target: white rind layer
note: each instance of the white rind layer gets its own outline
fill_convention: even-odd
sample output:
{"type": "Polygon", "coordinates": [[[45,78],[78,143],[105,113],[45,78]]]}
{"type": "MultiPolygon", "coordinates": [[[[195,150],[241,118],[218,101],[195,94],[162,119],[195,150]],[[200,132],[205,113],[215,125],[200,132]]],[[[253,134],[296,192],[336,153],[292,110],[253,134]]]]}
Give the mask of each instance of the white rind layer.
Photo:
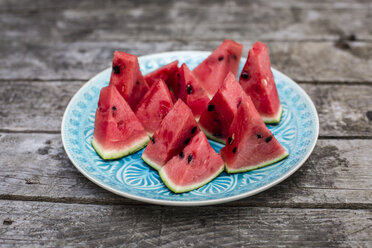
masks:
{"type": "Polygon", "coordinates": [[[161,178],[164,183],[169,189],[175,193],[182,193],[190,191],[201,187],[205,185],[211,181],[219,175],[224,169],[224,164],[221,164],[220,168],[213,174],[208,178],[201,182],[196,183],[184,186],[178,186],[170,180],[164,168],[164,167],[159,170],[159,174],[161,178]]]}
{"type": "Polygon", "coordinates": [[[99,156],[105,160],[111,160],[120,158],[136,152],[146,146],[150,139],[146,134],[144,137],[121,149],[115,149],[109,150],[111,149],[105,149],[93,138],[92,142],[91,143],[96,152],[100,155],[99,156]]]}
{"type": "Polygon", "coordinates": [[[226,141],[223,139],[218,138],[214,136],[199,124],[199,126],[201,130],[202,131],[203,131],[206,136],[211,139],[222,144],[226,144],[226,141]]]}
{"type": "Polygon", "coordinates": [[[282,116],[283,110],[281,106],[280,107],[280,108],[277,114],[273,117],[268,117],[262,116],[262,118],[264,122],[264,123],[269,124],[278,124],[280,121],[282,116]]]}
{"type": "Polygon", "coordinates": [[[226,172],[231,174],[232,173],[238,173],[245,172],[261,168],[272,164],[282,160],[282,159],[286,158],[289,154],[286,150],[282,155],[272,160],[266,161],[257,165],[253,166],[249,166],[237,169],[229,169],[227,164],[225,162],[225,168],[226,172]]]}
{"type": "Polygon", "coordinates": [[[156,163],[149,158],[143,153],[141,157],[144,162],[145,162],[149,165],[154,169],[158,171],[162,168],[162,166],[156,163]]]}

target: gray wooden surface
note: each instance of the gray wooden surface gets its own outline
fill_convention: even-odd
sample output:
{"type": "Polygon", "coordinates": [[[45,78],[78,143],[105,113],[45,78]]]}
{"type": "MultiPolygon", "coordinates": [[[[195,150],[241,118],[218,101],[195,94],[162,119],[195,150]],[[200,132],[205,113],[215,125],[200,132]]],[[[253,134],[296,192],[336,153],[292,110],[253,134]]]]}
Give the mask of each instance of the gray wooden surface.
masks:
{"type": "Polygon", "coordinates": [[[372,247],[372,2],[368,0],[347,0],[297,1],[293,0],[263,1],[159,1],[84,1],[0,0],[0,247],[76,247],[106,247],[110,246],[133,247],[227,247],[372,247]],[[176,50],[212,50],[225,38],[230,38],[245,44],[244,55],[257,39],[268,43],[273,66],[296,80],[312,98],[319,113],[320,123],[320,137],[314,152],[298,172],[277,186],[252,197],[216,206],[188,208],[154,206],[117,196],[96,186],[77,171],[68,159],[63,149],[59,132],[63,112],[69,100],[87,79],[109,66],[113,50],[120,49],[137,55],[176,50]]]}

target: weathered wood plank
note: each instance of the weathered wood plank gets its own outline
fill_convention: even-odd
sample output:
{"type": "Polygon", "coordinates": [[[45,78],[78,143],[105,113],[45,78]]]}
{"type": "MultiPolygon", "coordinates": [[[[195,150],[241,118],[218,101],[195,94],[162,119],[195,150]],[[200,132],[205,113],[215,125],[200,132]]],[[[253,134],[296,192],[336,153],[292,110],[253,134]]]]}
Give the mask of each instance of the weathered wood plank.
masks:
{"type": "MultiPolygon", "coordinates": [[[[214,50],[222,41],[194,41],[190,42],[173,40],[164,42],[147,42],[135,41],[113,42],[84,42],[80,41],[74,42],[40,42],[16,41],[0,43],[0,65],[0,79],[5,80],[31,79],[50,80],[86,80],[111,65],[113,51],[122,50],[139,56],[159,52],[182,50],[214,50]]],[[[343,43],[323,42],[268,42],[273,66],[297,81],[306,82],[343,82],[372,83],[372,73],[370,69],[372,65],[372,43],[358,42],[349,43],[345,40],[343,43]]],[[[243,42],[245,47],[243,53],[245,57],[253,42],[243,42]]]]}
{"type": "MultiPolygon", "coordinates": [[[[57,2],[46,2],[42,0],[33,0],[31,5],[28,0],[20,0],[16,1],[8,0],[0,0],[0,10],[11,12],[19,12],[42,9],[40,10],[52,9],[54,10],[70,8],[75,8],[79,9],[83,8],[88,10],[92,9],[103,8],[118,7],[120,8],[125,7],[129,8],[137,6],[149,5],[154,2],[150,0],[142,0],[137,2],[121,0],[111,0],[102,2],[98,0],[84,0],[77,2],[73,0],[68,0],[57,2]]],[[[299,0],[279,0],[274,2],[269,0],[257,0],[256,3],[267,7],[280,8],[288,8],[288,6],[307,9],[362,9],[372,6],[369,0],[325,0],[321,1],[319,0],[315,1],[299,0]]],[[[220,1],[207,0],[203,1],[199,0],[190,0],[187,5],[191,7],[200,5],[207,6],[213,3],[225,4],[228,0],[218,0],[220,1]]],[[[234,3],[239,6],[244,7],[252,4],[242,0],[233,0],[234,3]]],[[[161,2],[163,6],[169,5],[177,1],[167,0],[162,0],[161,2]]],[[[186,5],[182,3],[177,3],[184,6],[186,5]]],[[[154,5],[156,8],[158,5],[154,5]]]]}
{"type": "Polygon", "coordinates": [[[7,40],[17,38],[41,40],[73,40],[77,41],[86,40],[109,40],[113,41],[124,40],[131,40],[135,41],[144,40],[158,41],[179,40],[189,41],[202,40],[221,40],[225,38],[244,40],[336,40],[341,36],[354,34],[356,39],[372,40],[372,33],[370,9],[370,2],[347,4],[334,1],[327,4],[320,2],[307,4],[303,1],[297,4],[291,1],[257,1],[253,2],[224,0],[226,1],[192,1],[187,3],[178,1],[165,1],[161,4],[149,1],[140,1],[136,2],[122,1],[103,3],[96,1],[91,2],[85,1],[52,4],[36,4],[32,1],[18,2],[0,6],[0,9],[4,9],[0,19],[0,37],[7,40]]]}
{"type": "MultiPolygon", "coordinates": [[[[287,180],[267,192],[231,204],[233,205],[254,206],[272,206],[276,207],[283,206],[291,207],[295,206],[330,207],[341,208],[372,207],[372,177],[370,170],[372,140],[319,140],[316,149],[302,168],[287,180]]],[[[114,195],[94,185],[75,169],[64,152],[59,135],[49,134],[12,134],[0,133],[0,149],[3,153],[0,157],[0,199],[16,199],[39,200],[62,202],[100,203],[101,204],[138,203],[114,195]]]]}
{"type": "MultiPolygon", "coordinates": [[[[82,86],[84,82],[55,82],[51,83],[37,82],[5,82],[0,83],[0,129],[18,131],[27,130],[59,131],[63,113],[68,102],[75,92],[82,86]]],[[[372,86],[364,85],[313,85],[303,84],[301,85],[314,101],[319,113],[320,123],[320,136],[372,136],[372,120],[368,118],[367,113],[372,110],[372,86]]]]}
{"type": "Polygon", "coordinates": [[[219,207],[179,208],[151,206],[112,206],[73,204],[63,204],[32,202],[0,201],[0,218],[5,224],[0,226],[1,237],[0,244],[4,247],[24,247],[32,245],[52,247],[71,246],[93,246],[106,247],[110,246],[131,247],[227,247],[241,247],[246,246],[267,247],[369,247],[372,243],[371,210],[298,209],[219,207]]]}

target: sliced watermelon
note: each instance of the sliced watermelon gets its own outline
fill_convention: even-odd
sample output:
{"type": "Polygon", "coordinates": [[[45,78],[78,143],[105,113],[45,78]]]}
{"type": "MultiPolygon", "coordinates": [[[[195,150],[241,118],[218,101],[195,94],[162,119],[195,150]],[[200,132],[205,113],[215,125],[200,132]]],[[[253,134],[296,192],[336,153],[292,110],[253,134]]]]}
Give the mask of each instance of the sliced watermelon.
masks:
{"type": "Polygon", "coordinates": [[[92,145],[96,151],[102,158],[106,160],[119,158],[135,152],[141,149],[149,142],[149,138],[144,128],[133,112],[130,107],[114,86],[109,86],[102,88],[100,95],[95,117],[95,124],[92,145]]]}
{"type": "Polygon", "coordinates": [[[144,96],[139,103],[136,108],[135,113],[137,117],[143,125],[147,132],[148,132],[151,137],[158,128],[163,118],[166,116],[173,106],[173,103],[168,88],[162,79],[160,79],[152,85],[148,92],[144,96]]]}
{"type": "Polygon", "coordinates": [[[148,86],[140,71],[138,60],[136,56],[119,51],[115,51],[113,60],[112,65],[112,71],[110,81],[110,85],[114,85],[127,102],[133,111],[138,103],[148,90],[148,86]]]}
{"type": "Polygon", "coordinates": [[[176,60],[152,72],[151,72],[144,76],[145,79],[150,88],[157,80],[161,79],[165,82],[168,87],[172,88],[174,79],[175,79],[175,75],[178,69],[178,61],[176,60]]]}
{"type": "Polygon", "coordinates": [[[192,137],[200,131],[194,118],[192,112],[182,100],[178,100],[171,110],[162,121],[158,130],[154,134],[151,140],[142,155],[142,159],[148,164],[155,169],[158,170],[169,160],[175,155],[179,153],[189,142],[192,137]]]}
{"type": "Polygon", "coordinates": [[[221,87],[214,96],[208,105],[207,109],[203,112],[201,116],[199,121],[199,125],[202,131],[210,138],[224,144],[225,140],[228,136],[229,128],[232,122],[237,109],[243,98],[246,95],[241,87],[237,81],[235,76],[233,73],[229,73],[225,79],[221,87]]]}
{"type": "Polygon", "coordinates": [[[207,58],[199,65],[193,70],[194,75],[198,78],[202,86],[206,91],[211,99],[217,91],[218,91],[228,73],[232,72],[236,77],[238,72],[241,55],[243,46],[240,44],[231,40],[224,40],[224,42],[207,58]]]}
{"type": "Polygon", "coordinates": [[[185,63],[180,68],[177,73],[177,83],[174,89],[177,97],[181,99],[189,106],[197,120],[199,119],[201,114],[206,108],[210,99],[206,93],[201,87],[198,80],[192,73],[185,63]]]}
{"type": "Polygon", "coordinates": [[[274,79],[271,69],[271,65],[268,50],[265,44],[261,42],[256,42],[248,53],[248,57],[240,76],[239,82],[244,90],[251,98],[258,112],[259,112],[265,123],[270,123],[275,124],[280,122],[282,113],[282,109],[274,79]]]}
{"type": "Polygon", "coordinates": [[[225,168],[228,173],[238,173],[252,170],[266,166],[281,160],[288,156],[288,152],[284,148],[271,133],[264,123],[261,117],[255,108],[253,103],[248,95],[243,100],[238,109],[230,128],[226,146],[221,149],[220,153],[225,163],[225,168]]]}
{"type": "Polygon", "coordinates": [[[170,160],[159,170],[159,174],[166,186],[175,193],[182,193],[196,189],[206,184],[215,178],[223,171],[224,163],[222,159],[213,149],[210,145],[204,133],[200,132],[192,138],[190,142],[180,153],[176,155],[170,160]]]}

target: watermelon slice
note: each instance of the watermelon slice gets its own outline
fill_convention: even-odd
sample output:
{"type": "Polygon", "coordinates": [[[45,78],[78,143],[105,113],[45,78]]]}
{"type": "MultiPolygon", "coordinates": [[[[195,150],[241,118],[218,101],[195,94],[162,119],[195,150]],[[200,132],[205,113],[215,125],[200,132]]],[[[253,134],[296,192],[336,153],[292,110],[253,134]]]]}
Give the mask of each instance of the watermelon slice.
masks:
{"type": "Polygon", "coordinates": [[[268,50],[265,44],[261,42],[256,42],[248,53],[248,57],[240,76],[239,82],[244,90],[251,98],[258,112],[259,112],[265,123],[269,123],[274,124],[279,123],[282,115],[282,109],[278,95],[273,75],[271,69],[271,65],[268,50]]]}
{"type": "Polygon", "coordinates": [[[203,112],[201,116],[199,121],[199,125],[202,131],[210,138],[218,142],[225,144],[225,140],[228,136],[229,128],[232,122],[238,107],[242,100],[246,95],[241,87],[237,81],[235,76],[233,73],[229,73],[225,79],[221,87],[214,96],[208,105],[207,109],[203,112]]]}
{"type": "Polygon", "coordinates": [[[206,108],[208,104],[210,99],[206,93],[201,87],[198,80],[192,73],[185,63],[180,68],[177,73],[177,77],[178,81],[175,87],[178,87],[174,89],[177,97],[181,99],[189,106],[197,120],[199,119],[201,114],[206,108]]]}
{"type": "Polygon", "coordinates": [[[130,107],[114,86],[107,86],[101,90],[95,117],[95,124],[92,145],[96,151],[102,158],[106,160],[119,158],[135,152],[141,149],[149,142],[149,138],[144,128],[133,112],[130,107]]]}
{"type": "Polygon", "coordinates": [[[181,193],[193,190],[206,184],[219,175],[224,170],[224,163],[220,156],[216,153],[210,145],[204,133],[200,132],[192,138],[190,142],[180,153],[176,155],[170,160],[159,170],[159,174],[166,186],[175,193],[181,193]]]}
{"type": "Polygon", "coordinates": [[[135,113],[137,117],[140,121],[151,137],[158,128],[163,118],[166,116],[173,106],[173,103],[168,88],[162,79],[160,79],[152,85],[148,92],[144,96],[139,103],[136,108],[135,113]]]}
{"type": "Polygon", "coordinates": [[[193,70],[194,75],[200,80],[201,86],[205,89],[211,99],[215,93],[216,93],[222,84],[227,74],[231,71],[236,77],[238,72],[241,55],[243,46],[240,44],[231,40],[224,40],[224,42],[207,58],[199,65],[193,70]]]}
{"type": "Polygon", "coordinates": [[[228,173],[238,173],[252,170],[266,166],[281,160],[288,156],[288,153],[285,149],[276,139],[265,125],[261,117],[255,108],[253,103],[247,95],[243,100],[238,109],[230,128],[226,146],[221,149],[220,153],[225,163],[225,168],[228,173]]]}
{"type": "Polygon", "coordinates": [[[178,100],[171,110],[162,121],[158,130],[154,134],[151,140],[142,155],[142,159],[148,164],[155,169],[158,170],[169,160],[175,155],[179,153],[190,141],[191,138],[200,131],[194,118],[192,112],[182,100],[178,100]]]}
{"type": "Polygon", "coordinates": [[[150,88],[155,82],[156,82],[160,79],[164,80],[164,81],[168,86],[168,87],[172,88],[175,75],[178,69],[178,61],[176,60],[152,72],[151,72],[144,76],[144,77],[146,81],[150,88]]]}
{"type": "Polygon", "coordinates": [[[133,111],[138,103],[148,90],[148,86],[140,71],[138,60],[136,56],[119,51],[115,51],[113,60],[112,65],[112,71],[110,81],[110,85],[114,85],[127,102],[133,111]]]}

